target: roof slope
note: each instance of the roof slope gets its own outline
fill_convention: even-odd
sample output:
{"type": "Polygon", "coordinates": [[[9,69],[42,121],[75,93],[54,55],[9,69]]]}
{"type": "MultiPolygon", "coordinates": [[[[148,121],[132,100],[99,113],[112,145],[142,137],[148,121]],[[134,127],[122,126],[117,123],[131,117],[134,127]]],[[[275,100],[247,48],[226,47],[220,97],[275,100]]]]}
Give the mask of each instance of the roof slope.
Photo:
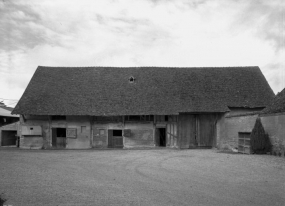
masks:
{"type": "Polygon", "coordinates": [[[132,115],[155,114],[177,114],[180,112],[223,112],[228,110],[228,106],[233,107],[265,107],[275,95],[258,67],[234,67],[226,68],[222,67],[210,68],[206,67],[200,68],[179,68],[157,67],[45,67],[39,66],[20,100],[12,113],[21,114],[60,115],[132,115]],[[132,75],[135,79],[134,84],[128,81],[132,75]]]}
{"type": "Polygon", "coordinates": [[[264,111],[263,109],[261,113],[264,114],[280,113],[285,112],[285,87],[282,91],[277,94],[277,95],[272,101],[269,105],[269,106],[264,109],[264,111]]]}

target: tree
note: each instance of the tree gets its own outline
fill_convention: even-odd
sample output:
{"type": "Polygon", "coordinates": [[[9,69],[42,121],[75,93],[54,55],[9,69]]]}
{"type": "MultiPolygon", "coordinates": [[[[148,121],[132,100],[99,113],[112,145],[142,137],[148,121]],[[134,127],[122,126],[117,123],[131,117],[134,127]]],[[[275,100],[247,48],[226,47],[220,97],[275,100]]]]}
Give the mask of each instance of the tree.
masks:
{"type": "Polygon", "coordinates": [[[253,153],[258,154],[266,154],[266,153],[271,151],[271,143],[269,137],[269,136],[265,131],[260,119],[259,116],[256,120],[254,127],[251,133],[250,138],[251,149],[253,153]]]}

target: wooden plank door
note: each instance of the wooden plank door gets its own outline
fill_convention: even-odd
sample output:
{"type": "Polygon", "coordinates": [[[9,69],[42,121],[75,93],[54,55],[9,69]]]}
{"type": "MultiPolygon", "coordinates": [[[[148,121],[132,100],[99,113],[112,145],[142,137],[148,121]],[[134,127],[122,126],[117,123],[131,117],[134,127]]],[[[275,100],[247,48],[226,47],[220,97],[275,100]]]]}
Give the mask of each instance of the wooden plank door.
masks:
{"type": "Polygon", "coordinates": [[[116,148],[123,148],[123,137],[121,136],[113,136],[113,146],[116,148]]]}
{"type": "Polygon", "coordinates": [[[107,141],[107,137],[108,131],[106,127],[101,126],[99,127],[93,127],[93,137],[92,146],[95,147],[99,148],[104,147],[106,147],[108,145],[107,141]]]}
{"type": "Polygon", "coordinates": [[[215,115],[213,114],[199,114],[197,116],[199,124],[198,125],[198,133],[197,138],[198,146],[212,147],[213,145],[214,140],[215,136],[215,115]]]}
{"type": "Polygon", "coordinates": [[[192,147],[196,145],[196,119],[195,115],[189,114],[181,114],[180,116],[179,114],[178,125],[178,133],[180,138],[180,142],[179,144],[180,148],[187,148],[192,147]]]}
{"type": "Polygon", "coordinates": [[[66,148],[66,137],[57,137],[56,144],[57,146],[55,147],[60,148],[66,148]]]}

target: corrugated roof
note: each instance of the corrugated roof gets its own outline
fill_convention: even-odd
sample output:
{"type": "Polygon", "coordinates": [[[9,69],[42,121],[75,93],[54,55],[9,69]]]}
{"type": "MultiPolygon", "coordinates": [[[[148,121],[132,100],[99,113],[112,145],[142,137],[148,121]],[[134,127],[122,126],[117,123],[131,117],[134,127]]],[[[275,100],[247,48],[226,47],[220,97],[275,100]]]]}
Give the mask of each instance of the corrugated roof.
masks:
{"type": "Polygon", "coordinates": [[[262,110],[261,114],[267,114],[280,113],[285,112],[285,88],[280,92],[279,92],[269,105],[263,110],[262,110]]]}
{"type": "Polygon", "coordinates": [[[9,117],[18,117],[18,115],[15,115],[11,114],[11,110],[12,111],[10,108],[6,107],[0,107],[0,116],[9,117]]]}
{"type": "Polygon", "coordinates": [[[275,95],[258,67],[214,67],[192,68],[154,67],[47,67],[39,66],[24,93],[13,112],[17,114],[60,115],[131,115],[164,114],[177,114],[180,112],[224,112],[228,110],[228,107],[265,107],[275,95]],[[128,82],[130,77],[136,78],[133,83],[128,82]]]}

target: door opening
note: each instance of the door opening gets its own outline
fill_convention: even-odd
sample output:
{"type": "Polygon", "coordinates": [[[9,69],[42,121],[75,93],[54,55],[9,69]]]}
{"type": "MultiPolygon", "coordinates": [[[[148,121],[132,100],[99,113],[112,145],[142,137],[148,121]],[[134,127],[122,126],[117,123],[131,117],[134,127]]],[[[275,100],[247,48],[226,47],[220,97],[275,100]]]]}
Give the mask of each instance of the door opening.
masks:
{"type": "Polygon", "coordinates": [[[108,147],[113,148],[123,148],[123,139],[122,130],[109,130],[108,133],[108,147]]]}
{"type": "Polygon", "coordinates": [[[17,136],[16,138],[17,132],[18,131],[2,131],[1,147],[2,146],[16,146],[17,140],[17,136]]]}
{"type": "Polygon", "coordinates": [[[166,129],[164,128],[156,128],[156,145],[160,147],[166,147],[166,129]]]}
{"type": "Polygon", "coordinates": [[[61,148],[65,148],[66,146],[66,128],[52,128],[52,147],[61,148]]]}

